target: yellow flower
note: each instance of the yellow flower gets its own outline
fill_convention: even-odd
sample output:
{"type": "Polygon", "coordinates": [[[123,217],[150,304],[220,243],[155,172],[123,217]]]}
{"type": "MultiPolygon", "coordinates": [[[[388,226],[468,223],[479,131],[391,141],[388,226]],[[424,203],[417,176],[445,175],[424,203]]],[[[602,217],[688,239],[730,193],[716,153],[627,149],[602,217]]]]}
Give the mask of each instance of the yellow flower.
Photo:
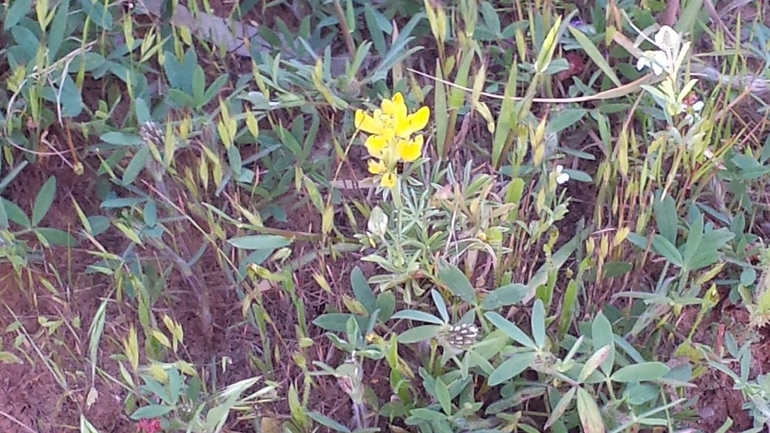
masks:
{"type": "Polygon", "coordinates": [[[421,154],[422,149],[423,145],[423,135],[418,135],[413,139],[408,141],[406,140],[399,140],[397,147],[397,154],[400,159],[406,162],[411,162],[417,160],[421,154]]]}
{"type": "Polygon", "coordinates": [[[381,174],[387,172],[387,167],[382,161],[378,160],[371,159],[369,160],[368,161],[368,169],[371,174],[381,174]]]}
{"type": "Polygon", "coordinates": [[[362,109],[358,109],[355,114],[355,126],[365,132],[371,134],[378,135],[382,135],[386,127],[381,110],[375,110],[373,116],[366,114],[362,109]]]}
{"type": "Polygon", "coordinates": [[[365,140],[365,145],[370,155],[376,158],[382,158],[385,150],[389,142],[383,136],[379,135],[371,135],[365,140]]]}
{"type": "Polygon", "coordinates": [[[382,177],[380,182],[381,186],[387,188],[391,188],[389,189],[395,188],[397,179],[396,174],[393,172],[386,172],[382,177]]]}
{"type": "Polygon", "coordinates": [[[368,162],[368,169],[370,173],[377,175],[382,175],[380,179],[380,185],[387,188],[394,188],[396,184],[397,174],[394,170],[390,170],[384,162],[379,160],[370,159],[368,162]]]}
{"type": "Polygon", "coordinates": [[[430,109],[427,107],[423,107],[413,114],[408,115],[408,110],[404,101],[403,95],[399,92],[394,95],[392,99],[387,99],[383,100],[379,109],[374,111],[372,115],[367,114],[362,110],[357,110],[355,116],[355,126],[365,132],[371,134],[384,136],[388,139],[397,136],[402,138],[406,138],[426,127],[430,116],[430,109]]]}

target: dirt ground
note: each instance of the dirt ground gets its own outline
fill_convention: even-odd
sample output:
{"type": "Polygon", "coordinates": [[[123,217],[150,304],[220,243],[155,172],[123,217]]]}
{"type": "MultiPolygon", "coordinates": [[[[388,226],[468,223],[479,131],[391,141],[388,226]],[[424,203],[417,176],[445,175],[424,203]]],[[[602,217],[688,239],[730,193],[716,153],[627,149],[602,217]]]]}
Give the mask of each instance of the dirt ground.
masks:
{"type": "MultiPolygon", "coordinates": [[[[103,298],[109,295],[110,282],[106,277],[87,275],[82,271],[95,259],[83,250],[73,249],[64,254],[61,250],[47,256],[44,263],[28,265],[20,280],[10,265],[2,265],[0,280],[0,325],[5,331],[2,336],[3,348],[19,356],[22,363],[0,363],[0,432],[60,432],[77,430],[81,409],[100,432],[133,432],[137,429],[124,412],[122,404],[126,391],[114,381],[105,380],[98,373],[94,383],[99,399],[86,410],[86,400],[92,381],[88,358],[89,326],[103,298]],[[52,331],[40,318],[54,319],[65,317],[68,321],[52,331]],[[19,327],[13,323],[21,323],[28,338],[16,343],[19,327]]],[[[232,382],[256,374],[248,360],[248,348],[259,340],[256,330],[239,322],[241,305],[236,296],[228,292],[220,274],[203,272],[203,276],[215,300],[211,307],[213,335],[209,339],[202,328],[194,297],[185,296],[183,284],[169,280],[169,291],[182,291],[173,298],[188,300],[171,305],[169,311],[186,329],[186,349],[196,365],[204,365],[223,356],[230,357],[232,363],[222,381],[232,382]]],[[[733,390],[730,379],[720,373],[710,372],[697,380],[689,395],[700,399],[695,409],[699,416],[698,427],[706,432],[715,431],[729,415],[735,422],[733,432],[751,427],[751,419],[741,407],[743,400],[739,391],[733,390]]],[[[347,292],[349,272],[359,259],[352,255],[345,261],[315,265],[295,276],[299,294],[308,307],[309,320],[324,312],[329,303],[340,309],[340,299],[332,299],[312,279],[312,272],[321,272],[339,293],[347,292]]],[[[6,198],[28,210],[43,179],[55,174],[62,185],[76,185],[77,179],[65,169],[44,170],[40,167],[17,179],[7,191],[6,198]]],[[[349,400],[332,379],[321,378],[312,393],[311,408],[343,422],[351,418],[349,400]]],[[[744,309],[730,307],[721,309],[711,316],[696,335],[696,342],[716,347],[719,339],[714,330],[724,323],[733,328],[749,322],[744,309]]],[[[128,324],[109,321],[99,352],[99,367],[112,377],[118,377],[117,364],[109,358],[120,351],[119,339],[125,336],[128,324]]],[[[290,301],[279,296],[268,296],[267,307],[275,317],[285,317],[285,322],[275,324],[286,345],[282,350],[289,352],[297,343],[290,301]]],[[[69,200],[59,199],[44,223],[66,231],[77,225],[69,200]]],[[[319,343],[313,353],[318,360],[334,364],[340,356],[331,351],[320,330],[311,325],[311,337],[319,343]]],[[[281,396],[301,372],[286,363],[275,370],[273,380],[282,385],[281,396]]],[[[770,369],[770,352],[765,340],[754,348],[756,360],[753,376],[770,369]]],[[[288,413],[286,401],[266,406],[262,415],[280,419],[288,413]]],[[[125,243],[120,236],[107,234],[102,240],[108,248],[120,251],[125,243]]],[[[295,219],[291,228],[302,231],[317,226],[318,221],[295,219]]],[[[120,308],[132,308],[110,304],[108,318],[136,316],[134,311],[123,315],[120,308]]],[[[78,203],[98,203],[94,198],[85,196],[86,189],[78,191],[78,203]]],[[[680,329],[688,329],[687,322],[694,320],[695,311],[685,313],[680,329]]],[[[296,254],[300,255],[310,246],[298,244],[296,254]]],[[[98,211],[94,206],[85,213],[98,211]]]]}

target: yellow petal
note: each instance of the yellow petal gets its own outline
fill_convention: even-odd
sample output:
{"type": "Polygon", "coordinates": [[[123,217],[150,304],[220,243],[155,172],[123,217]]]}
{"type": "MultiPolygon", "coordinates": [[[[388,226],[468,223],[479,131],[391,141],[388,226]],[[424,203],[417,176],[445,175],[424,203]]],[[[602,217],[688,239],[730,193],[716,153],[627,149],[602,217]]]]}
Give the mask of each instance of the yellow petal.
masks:
{"type": "Polygon", "coordinates": [[[396,185],[397,178],[395,173],[393,172],[387,172],[382,176],[381,181],[381,186],[382,186],[386,188],[394,188],[396,185]]]}
{"type": "Polygon", "coordinates": [[[387,168],[383,162],[379,160],[370,159],[369,161],[368,159],[368,169],[371,174],[381,174],[386,172],[387,168]]]}
{"type": "Polygon", "coordinates": [[[355,118],[355,126],[365,132],[372,134],[380,134],[383,128],[382,123],[360,109],[356,111],[355,118]]]}
{"type": "Polygon", "coordinates": [[[415,133],[423,129],[427,126],[430,116],[430,109],[427,107],[423,107],[415,113],[406,117],[397,120],[396,127],[396,133],[399,137],[406,138],[415,133]]]}
{"type": "Polygon", "coordinates": [[[410,162],[414,161],[420,157],[423,145],[423,139],[422,135],[417,135],[414,139],[409,141],[403,140],[399,141],[397,148],[399,158],[406,162],[410,162]]]}
{"type": "Polygon", "coordinates": [[[365,145],[370,155],[379,158],[383,157],[383,151],[387,145],[387,141],[385,137],[378,135],[371,135],[365,140],[365,145]]]}
{"type": "Polygon", "coordinates": [[[392,114],[396,123],[400,122],[403,118],[404,120],[407,116],[407,108],[404,99],[403,95],[399,92],[394,95],[392,100],[393,104],[393,112],[392,114]]]}
{"type": "Polygon", "coordinates": [[[412,134],[423,129],[427,126],[430,116],[430,109],[427,107],[422,107],[416,112],[408,117],[412,134]]]}

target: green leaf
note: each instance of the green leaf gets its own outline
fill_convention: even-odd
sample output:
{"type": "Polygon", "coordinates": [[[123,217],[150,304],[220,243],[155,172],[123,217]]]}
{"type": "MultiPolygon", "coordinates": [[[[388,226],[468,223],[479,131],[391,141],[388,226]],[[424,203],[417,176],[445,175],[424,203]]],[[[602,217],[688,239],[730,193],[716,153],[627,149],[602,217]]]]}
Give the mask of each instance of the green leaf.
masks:
{"type": "Polygon", "coordinates": [[[506,319],[496,312],[488,312],[484,315],[489,321],[515,341],[522,345],[536,350],[538,347],[531,338],[524,333],[520,328],[506,319]]]}
{"type": "Polygon", "coordinates": [[[606,430],[599,408],[593,396],[581,387],[579,387],[577,393],[577,407],[580,421],[584,432],[597,433],[604,433],[606,430]]]}
{"type": "Polygon", "coordinates": [[[274,235],[249,235],[251,236],[246,236],[229,239],[228,242],[236,248],[249,250],[262,249],[277,249],[288,245],[292,242],[290,239],[282,236],[274,235]]]}
{"type": "Polygon", "coordinates": [[[397,342],[405,344],[414,343],[430,339],[436,336],[442,328],[442,326],[434,325],[422,325],[408,330],[398,335],[397,342]]]}
{"type": "Polygon", "coordinates": [[[659,362],[645,362],[645,363],[629,365],[618,370],[611,376],[611,379],[616,382],[631,382],[652,381],[660,379],[670,371],[670,368],[664,364],[659,362]]]}
{"type": "Polygon", "coordinates": [[[653,206],[655,213],[655,218],[659,234],[669,241],[670,244],[675,245],[677,238],[678,217],[675,203],[672,197],[668,194],[662,201],[660,198],[660,193],[656,194],[653,206]]]}
{"type": "Polygon", "coordinates": [[[320,413],[313,411],[308,412],[308,416],[315,421],[320,424],[335,431],[346,433],[352,432],[351,430],[338,422],[331,419],[320,413]]]}
{"type": "Polygon", "coordinates": [[[446,323],[439,318],[427,313],[421,311],[413,310],[403,310],[394,314],[390,319],[406,319],[423,322],[430,323],[438,325],[442,325],[446,323]]]}
{"type": "Polygon", "coordinates": [[[7,230],[9,227],[9,220],[8,215],[5,209],[4,203],[0,199],[0,230],[7,230]]]}
{"type": "Polygon", "coordinates": [[[683,258],[684,266],[692,270],[693,259],[701,246],[701,242],[703,238],[704,222],[704,217],[702,213],[699,213],[698,216],[691,226],[684,245],[683,258]]]}
{"type": "Polygon", "coordinates": [[[414,409],[409,412],[411,416],[417,419],[429,421],[441,421],[446,419],[447,417],[441,413],[430,409],[422,408],[414,409]]]}
{"type": "Polygon", "coordinates": [[[350,314],[340,313],[328,313],[320,316],[313,320],[314,325],[326,330],[336,332],[346,332],[347,328],[347,322],[350,317],[354,317],[358,320],[360,328],[366,328],[367,324],[367,318],[362,316],[355,316],[350,314]]]}
{"type": "Polygon", "coordinates": [[[534,342],[540,348],[544,348],[546,341],[546,337],[545,310],[544,305],[541,299],[537,299],[535,302],[531,318],[531,325],[534,342]]]}
{"type": "Polygon", "coordinates": [[[598,351],[603,348],[609,346],[610,348],[604,360],[601,364],[601,370],[607,375],[611,374],[614,363],[614,335],[611,324],[604,314],[600,312],[595,318],[592,324],[592,338],[594,351],[598,351]]]}
{"type": "Polygon", "coordinates": [[[52,245],[62,246],[67,247],[73,247],[78,244],[78,240],[74,237],[68,233],[58,229],[44,227],[40,227],[35,229],[35,233],[36,232],[52,245]]]}
{"type": "Polygon", "coordinates": [[[559,402],[554,408],[552,413],[549,417],[544,427],[547,431],[551,425],[562,417],[567,409],[574,398],[577,388],[573,387],[564,395],[563,395],[559,402]]]}
{"type": "Polygon", "coordinates": [[[571,127],[577,124],[587,112],[587,110],[582,108],[567,108],[559,111],[552,117],[548,119],[546,130],[547,134],[557,133],[569,127],[571,127]]]}
{"type": "Polygon", "coordinates": [[[157,418],[167,414],[173,410],[173,407],[164,405],[148,405],[150,406],[145,406],[138,409],[129,417],[134,420],[147,419],[157,418]]]}
{"type": "Polygon", "coordinates": [[[440,405],[442,409],[446,415],[452,415],[452,407],[450,394],[448,389],[445,383],[438,377],[435,381],[435,387],[434,387],[436,399],[438,400],[440,405]]]}
{"type": "Polygon", "coordinates": [[[5,13],[3,31],[7,31],[18,24],[22,18],[32,10],[32,0],[14,0],[10,2],[10,6],[5,13]]]}
{"type": "Polygon", "coordinates": [[[612,68],[607,62],[604,55],[585,34],[572,26],[568,26],[569,31],[581,47],[591,59],[614,84],[619,87],[622,84],[612,68]]]}
{"type": "Polygon", "coordinates": [[[32,225],[35,226],[40,223],[48,212],[55,198],[56,186],[56,178],[52,175],[45,183],[37,194],[32,212],[32,225]]]}
{"type": "MultiPolygon", "coordinates": [[[[83,106],[82,96],[75,82],[69,75],[65,75],[60,88],[56,97],[52,102],[61,103],[62,115],[65,117],[76,117],[81,114],[83,106]]],[[[51,87],[52,91],[55,88],[51,87]]]]}
{"type": "Polygon", "coordinates": [[[519,304],[529,292],[530,288],[525,285],[516,283],[499,287],[485,296],[481,303],[481,307],[486,310],[496,310],[504,306],[519,304]]]}
{"type": "Polygon", "coordinates": [[[477,299],[475,291],[468,279],[460,269],[444,260],[442,260],[439,265],[438,270],[438,280],[445,285],[453,294],[472,306],[477,306],[477,299]]]}
{"type": "Polygon", "coordinates": [[[367,2],[364,5],[364,17],[366,22],[368,33],[378,54],[381,56],[387,55],[387,46],[383,33],[387,32],[389,35],[392,31],[392,26],[387,18],[381,13],[371,6],[371,3],[367,2]]]}
{"type": "Polygon", "coordinates": [[[9,220],[25,228],[31,228],[31,223],[29,219],[23,210],[19,206],[12,202],[6,199],[2,198],[3,206],[5,210],[9,220]]]}
{"type": "Polygon", "coordinates": [[[444,323],[449,323],[450,319],[446,304],[443,298],[437,290],[433,289],[431,291],[431,295],[434,302],[444,323]]]}
{"type": "Polygon", "coordinates": [[[149,147],[144,144],[137,152],[131,160],[123,173],[122,181],[124,186],[128,186],[132,184],[147,164],[151,156],[149,147]]]}
{"type": "Polygon", "coordinates": [[[586,381],[591,374],[602,364],[604,364],[613,350],[613,346],[604,346],[596,351],[586,362],[580,372],[578,378],[578,383],[582,383],[586,381]]]}
{"type": "Polygon", "coordinates": [[[393,314],[395,310],[396,302],[395,296],[393,292],[389,291],[380,294],[377,298],[377,307],[380,311],[379,320],[384,321],[388,320],[393,314]]]}
{"type": "Polygon", "coordinates": [[[374,293],[370,287],[360,267],[356,266],[351,273],[351,284],[355,297],[364,307],[370,316],[377,308],[377,300],[374,293]]]}
{"type": "Polygon", "coordinates": [[[90,0],[80,0],[80,3],[87,15],[96,25],[108,31],[112,31],[113,23],[112,15],[102,2],[90,0]]]}
{"type": "Polygon", "coordinates": [[[621,276],[626,274],[631,271],[633,267],[631,263],[626,262],[614,261],[609,262],[605,263],[604,270],[604,278],[613,278],[621,276]]]}
{"type": "Polygon", "coordinates": [[[491,373],[488,379],[489,386],[495,386],[504,382],[505,382],[518,375],[533,364],[537,356],[536,352],[530,351],[526,352],[516,353],[501,364],[491,373]]]}
{"type": "Polygon", "coordinates": [[[138,135],[134,134],[130,134],[118,132],[108,132],[100,135],[100,140],[108,144],[123,146],[134,146],[143,145],[144,143],[143,139],[138,135]]]}
{"type": "Polygon", "coordinates": [[[653,239],[652,246],[655,252],[665,257],[670,262],[676,266],[681,268],[684,264],[681,254],[675,246],[664,237],[656,234],[653,239]]]}

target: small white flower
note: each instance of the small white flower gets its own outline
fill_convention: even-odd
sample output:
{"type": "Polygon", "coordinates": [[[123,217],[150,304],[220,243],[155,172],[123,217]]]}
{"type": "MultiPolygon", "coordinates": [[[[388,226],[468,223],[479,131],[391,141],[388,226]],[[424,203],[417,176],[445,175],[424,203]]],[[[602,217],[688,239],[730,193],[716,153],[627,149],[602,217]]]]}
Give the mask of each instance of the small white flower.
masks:
{"type": "Polygon", "coordinates": [[[562,165],[557,165],[556,167],[556,171],[557,175],[556,180],[557,184],[561,185],[569,181],[570,177],[568,173],[562,171],[564,169],[562,165]]]}
{"type": "Polygon", "coordinates": [[[666,53],[662,51],[644,51],[642,56],[637,61],[636,69],[641,70],[647,67],[652,69],[654,74],[658,76],[669,69],[672,63],[666,53]]]}
{"type": "Polygon", "coordinates": [[[684,120],[689,123],[693,123],[696,120],[700,120],[700,113],[704,107],[705,104],[700,99],[691,105],[686,104],[682,104],[682,111],[687,113],[684,120]]]}
{"type": "Polygon", "coordinates": [[[704,102],[699,100],[692,105],[692,109],[697,112],[699,112],[703,109],[705,105],[704,102]]]}
{"type": "Polygon", "coordinates": [[[387,230],[388,224],[388,217],[379,206],[375,206],[372,210],[369,219],[367,223],[367,228],[370,233],[380,237],[384,236],[387,230]]]}
{"type": "Polygon", "coordinates": [[[659,47],[662,50],[669,53],[677,53],[681,42],[681,37],[676,31],[669,26],[665,25],[659,29],[655,37],[655,45],[659,47]]]}
{"type": "Polygon", "coordinates": [[[660,75],[664,72],[671,72],[679,55],[681,44],[681,37],[675,30],[668,26],[664,26],[655,34],[654,43],[660,50],[644,51],[641,56],[637,61],[637,69],[641,70],[646,67],[651,68],[655,75],[660,75]]]}

